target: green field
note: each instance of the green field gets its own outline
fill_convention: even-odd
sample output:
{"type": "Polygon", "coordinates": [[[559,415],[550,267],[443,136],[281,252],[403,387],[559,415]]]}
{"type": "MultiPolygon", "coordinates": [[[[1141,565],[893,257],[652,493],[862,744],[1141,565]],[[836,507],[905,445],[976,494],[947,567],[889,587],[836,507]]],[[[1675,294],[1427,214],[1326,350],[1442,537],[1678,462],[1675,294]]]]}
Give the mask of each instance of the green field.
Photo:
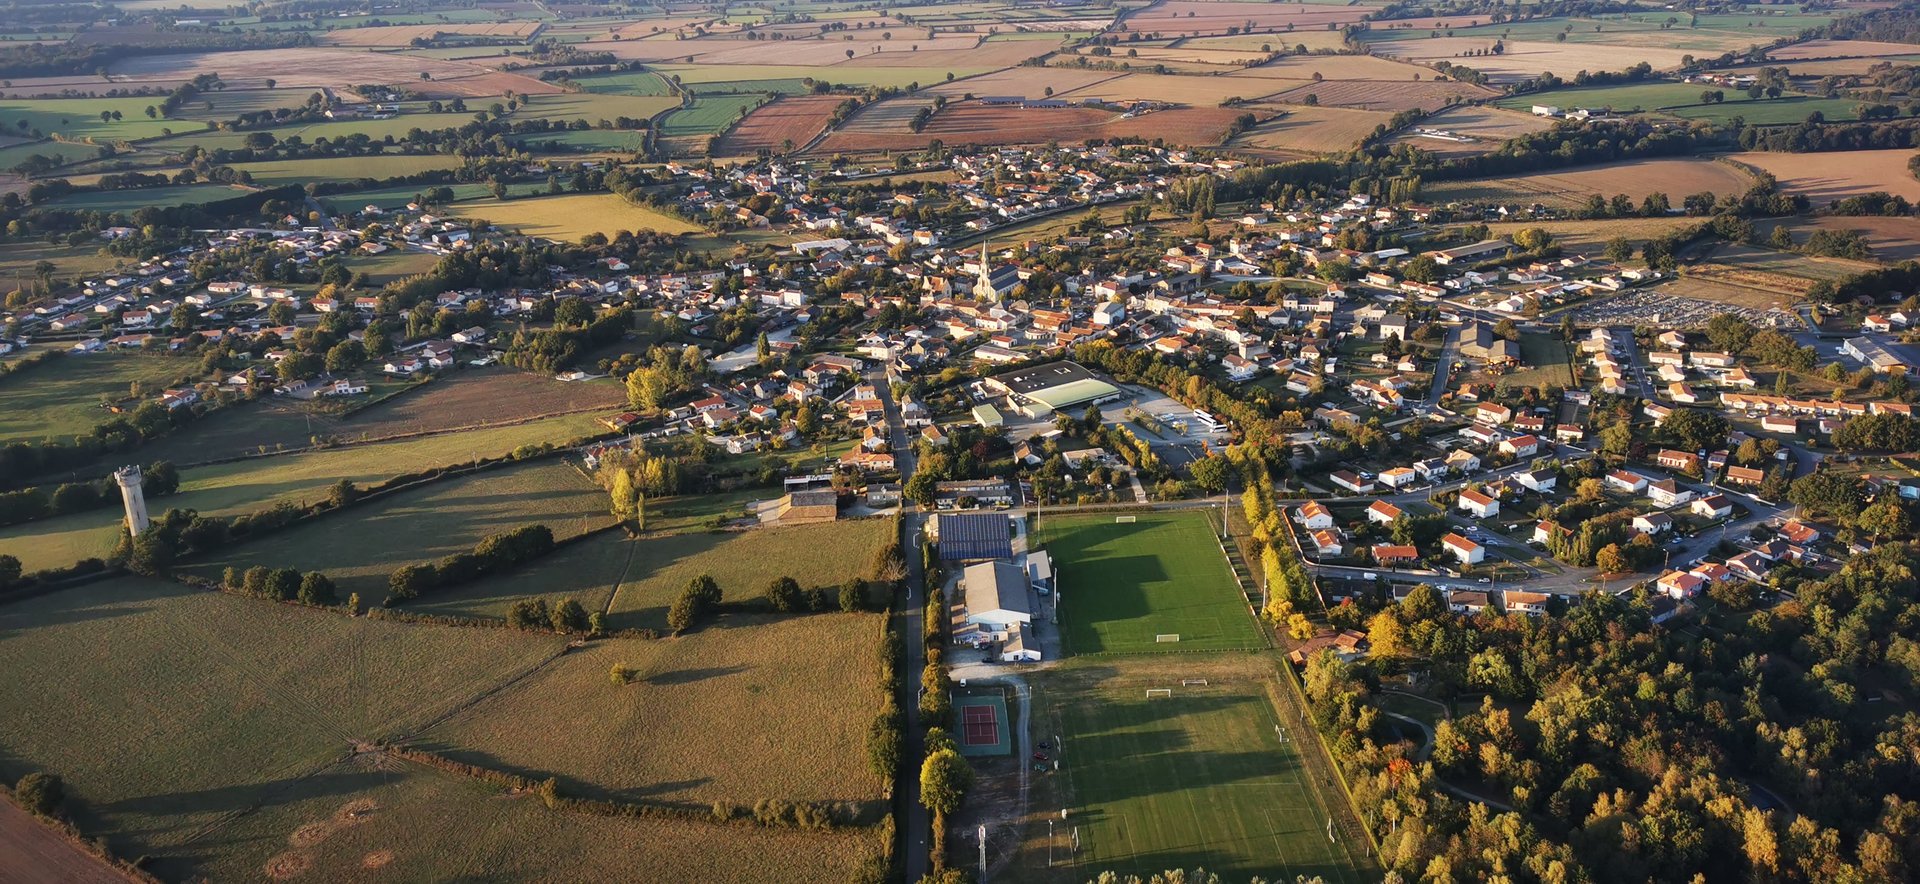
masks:
{"type": "Polygon", "coordinates": [[[783,95],[794,95],[807,93],[810,88],[802,79],[784,78],[780,79],[750,80],[727,80],[692,84],[687,87],[697,95],[736,94],[754,94],[777,93],[783,95]]]}
{"type": "MultiPolygon", "coordinates": [[[[527,671],[561,649],[561,639],[500,630],[467,630],[359,620],[188,589],[170,582],[123,577],[0,606],[0,666],[11,675],[0,684],[0,747],[0,774],[10,781],[33,769],[63,776],[70,797],[68,811],[88,835],[103,836],[124,856],[153,855],[162,878],[183,881],[232,852],[285,850],[285,836],[266,842],[228,837],[226,827],[253,808],[272,807],[303,788],[301,777],[335,765],[357,741],[404,736],[527,671]]],[[[347,798],[323,792],[337,808],[347,798]]]]}
{"type": "Polygon", "coordinates": [[[147,206],[168,207],[199,204],[246,196],[250,191],[243,188],[217,184],[188,184],[148,188],[85,192],[63,196],[45,203],[48,208],[109,212],[131,212],[147,206]]]}
{"type": "Polygon", "coordinates": [[[468,549],[483,538],[531,523],[546,524],[558,540],[609,524],[605,493],[564,461],[550,459],[439,481],[232,547],[195,562],[188,570],[205,578],[218,579],[226,566],[243,569],[255,565],[326,571],[343,593],[357,592],[370,603],[385,597],[388,575],[401,565],[433,560],[468,549]]]}
{"type": "Polygon", "coordinates": [[[1061,624],[1064,649],[1068,655],[1255,648],[1263,646],[1260,634],[1204,513],[1156,515],[1140,514],[1133,523],[1116,523],[1114,516],[1051,516],[1041,519],[1039,536],[1059,572],[1061,624]],[[1157,635],[1179,634],[1178,642],[1160,642],[1157,635]]]}
{"type": "Polygon", "coordinates": [[[461,158],[450,155],[393,155],[389,156],[317,158],[239,163],[231,164],[235,170],[251,173],[255,184],[269,187],[284,184],[317,181],[348,181],[360,178],[383,179],[435,170],[460,168],[463,164],[461,158]]]}
{"type": "Polygon", "coordinates": [[[516,137],[514,143],[532,152],[552,151],[557,153],[604,152],[635,153],[645,146],[645,133],[636,129],[587,129],[534,133],[516,137]]]}
{"type": "MultiPolygon", "coordinates": [[[[230,516],[264,509],[279,502],[310,503],[324,498],[329,486],[344,478],[365,486],[399,474],[452,465],[478,457],[501,455],[534,441],[560,441],[593,431],[591,419],[584,416],[556,418],[525,424],[386,443],[337,448],[183,469],[178,493],[149,501],[154,514],[169,509],[191,509],[204,514],[230,516]]],[[[112,551],[120,536],[121,509],[116,505],[0,528],[0,553],[17,556],[27,571],[66,566],[85,558],[104,558],[112,551]]],[[[245,422],[222,424],[224,430],[245,426],[245,422]]]]}
{"type": "Polygon", "coordinates": [[[1292,744],[1281,742],[1276,730],[1279,722],[1261,685],[1226,687],[1181,687],[1171,678],[1173,696],[1145,699],[1144,687],[1119,690],[1055,693],[1052,717],[1041,719],[1042,733],[1059,731],[1069,819],[1075,821],[1081,845],[1072,870],[1083,881],[1107,870],[1146,877],[1168,868],[1205,868],[1226,880],[1242,881],[1256,875],[1274,881],[1318,877],[1331,884],[1366,882],[1364,864],[1327,839],[1327,807],[1313,789],[1292,744]]]}
{"type": "Polygon", "coordinates": [[[880,688],[874,661],[881,623],[879,614],[830,614],[754,618],[669,639],[617,639],[594,643],[421,735],[423,744],[461,759],[504,767],[538,778],[558,776],[564,791],[618,799],[665,802],[704,809],[716,800],[750,804],[760,798],[861,802],[878,799],[884,784],[869,771],[861,746],[868,723],[880,709],[880,688]],[[619,662],[639,673],[631,685],[612,685],[608,671],[619,662]]]}
{"type": "Polygon", "coordinates": [[[798,65],[664,65],[653,66],[659,73],[678,76],[681,82],[691,87],[705,83],[817,79],[836,84],[904,88],[916,83],[926,87],[945,81],[949,72],[956,78],[971,76],[986,72],[985,68],[958,68],[951,70],[926,67],[861,67],[845,66],[817,67],[798,65]]]}
{"type": "Polygon", "coordinates": [[[0,378],[0,442],[64,439],[85,433],[116,416],[100,406],[103,398],[117,402],[128,399],[133,383],[141,384],[148,399],[179,380],[197,373],[197,364],[191,360],[152,354],[105,352],[85,355],[69,355],[0,378]]]}
{"type": "Polygon", "coordinates": [[[1527,110],[1536,105],[1550,105],[1565,108],[1611,109],[1616,112],[1659,112],[1678,117],[1726,122],[1737,116],[1751,124],[1768,125],[1800,122],[1816,110],[1830,120],[1852,120],[1859,101],[1839,98],[1830,99],[1803,95],[1786,95],[1776,99],[1748,99],[1742,91],[1695,84],[1660,82],[1617,86],[1564,89],[1498,100],[1494,104],[1508,109],[1527,110]],[[1726,93],[1725,101],[1713,104],[1700,103],[1703,91],[1720,91],[1726,93]]]}
{"type": "Polygon", "coordinates": [[[613,94],[597,94],[589,92],[534,96],[528,98],[516,117],[570,121],[585,120],[590,126],[597,126],[601,120],[612,121],[619,117],[645,119],[678,105],[678,99],[664,94],[635,95],[613,94]]]}
{"type": "MultiPolygon", "coordinates": [[[[410,610],[462,616],[504,617],[509,606],[521,597],[540,596],[553,600],[570,595],[594,610],[607,610],[611,627],[666,630],[666,609],[691,579],[702,574],[712,574],[730,603],[758,598],[772,578],[792,575],[803,587],[837,587],[853,577],[866,577],[869,564],[891,529],[890,519],[870,519],[827,524],[721,532],[698,532],[630,540],[618,532],[610,532],[579,543],[515,573],[484,580],[407,605],[410,610]]],[[[649,526],[662,531],[659,505],[650,502],[649,526]]],[[[764,490],[760,497],[775,496],[773,490],[764,490]]]]}
{"type": "Polygon", "coordinates": [[[759,100],[759,96],[728,96],[724,97],[702,97],[694,99],[690,106],[674,111],[666,117],[661,126],[662,134],[669,136],[690,136],[716,134],[730,126],[740,118],[743,113],[755,107],[759,100]]]}
{"type": "Polygon", "coordinates": [[[71,140],[93,139],[102,141],[133,140],[161,136],[169,129],[178,132],[194,127],[196,123],[146,116],[145,109],[162,103],[162,97],[108,98],[0,99],[0,130],[13,134],[26,134],[35,130],[47,135],[57,134],[71,140]],[[100,116],[104,112],[121,114],[120,118],[103,121],[100,116]],[[27,124],[24,130],[20,126],[21,121],[27,124]]]}
{"type": "Polygon", "coordinates": [[[11,170],[35,155],[50,157],[66,163],[98,157],[102,148],[98,146],[78,143],[51,141],[18,144],[0,149],[0,170],[11,170]]]}
{"type": "Polygon", "coordinates": [[[584,76],[576,80],[585,91],[591,93],[636,96],[663,96],[672,94],[669,87],[659,75],[645,71],[584,76]]]}

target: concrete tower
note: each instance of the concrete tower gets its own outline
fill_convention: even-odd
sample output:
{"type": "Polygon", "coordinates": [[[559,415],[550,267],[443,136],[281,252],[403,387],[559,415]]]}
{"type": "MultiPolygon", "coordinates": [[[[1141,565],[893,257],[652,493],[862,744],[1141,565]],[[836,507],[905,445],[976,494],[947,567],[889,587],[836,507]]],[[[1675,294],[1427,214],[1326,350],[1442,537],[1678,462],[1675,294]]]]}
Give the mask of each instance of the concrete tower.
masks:
{"type": "Polygon", "coordinates": [[[150,526],[150,522],[145,502],[142,481],[142,472],[138,466],[130,465],[116,471],[113,475],[121,490],[127,525],[130,535],[136,537],[150,526]]]}

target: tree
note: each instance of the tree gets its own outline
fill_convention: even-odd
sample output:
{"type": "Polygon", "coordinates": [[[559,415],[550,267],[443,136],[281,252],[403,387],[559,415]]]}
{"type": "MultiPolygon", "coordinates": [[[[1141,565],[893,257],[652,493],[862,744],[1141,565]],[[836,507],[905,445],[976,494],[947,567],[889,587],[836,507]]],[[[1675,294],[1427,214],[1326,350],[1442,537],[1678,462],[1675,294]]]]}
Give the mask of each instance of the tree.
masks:
{"type": "Polygon", "coordinates": [[[517,600],[510,608],[507,619],[510,626],[517,629],[540,629],[549,628],[552,623],[551,613],[544,599],[536,598],[517,600]]]}
{"type": "Polygon", "coordinates": [[[1633,253],[1632,242],[1622,235],[1609,240],[1605,248],[1605,255],[1612,261],[1624,261],[1630,259],[1633,253]]]}
{"type": "Polygon", "coordinates": [[[1625,455],[1631,447],[1633,439],[1632,429],[1627,421],[1623,420],[1605,427],[1599,434],[1601,452],[1612,455],[1625,455]]]}
{"type": "Polygon", "coordinates": [[[583,633],[589,630],[589,618],[583,606],[572,598],[566,598],[550,609],[549,622],[554,631],[558,633],[583,633]]]}
{"type": "Polygon", "coordinates": [[[939,817],[945,817],[958,809],[966,793],[973,784],[973,771],[956,750],[942,749],[928,755],[923,764],[920,780],[922,804],[939,817]]]}
{"type": "Polygon", "coordinates": [[[629,374],[626,381],[626,388],[630,405],[640,411],[651,412],[659,409],[672,389],[672,385],[662,370],[654,367],[642,367],[629,374]]]}
{"type": "Polygon", "coordinates": [[[303,582],[300,572],[292,568],[274,569],[267,579],[265,595],[269,598],[281,601],[289,601],[298,598],[303,582]]]}
{"type": "Polygon", "coordinates": [[[611,514],[616,518],[624,521],[632,519],[637,511],[640,499],[640,495],[634,484],[631,471],[623,467],[616,467],[613,472],[613,478],[609,489],[611,514]]]}
{"type": "Polygon", "coordinates": [[[322,572],[309,572],[302,577],[297,598],[304,604],[318,606],[332,605],[336,600],[336,591],[334,583],[322,572]]]}
{"type": "Polygon", "coordinates": [[[1193,462],[1190,466],[1190,471],[1196,484],[1210,493],[1216,493],[1226,490],[1230,468],[1225,458],[1217,455],[1210,455],[1193,462]]]}
{"type": "Polygon", "coordinates": [[[923,507],[932,507],[936,493],[936,480],[931,473],[921,470],[908,479],[903,488],[904,496],[923,507]]]}
{"type": "MultiPolygon", "coordinates": [[[[866,589],[866,582],[858,578],[850,578],[840,589],[838,599],[839,606],[841,611],[850,613],[860,610],[865,603],[866,589]]],[[[0,581],[0,586],[4,586],[4,581],[0,581]]]]}
{"type": "Polygon", "coordinates": [[[52,816],[59,808],[65,797],[63,780],[57,775],[39,772],[25,774],[17,783],[14,794],[22,806],[29,811],[40,816],[52,816]]]}
{"type": "Polygon", "coordinates": [[[1633,570],[1625,551],[1616,543],[1605,545],[1596,553],[1595,564],[1602,572],[1615,574],[1627,572],[1633,570]]]}
{"type": "Polygon", "coordinates": [[[763,597],[776,612],[786,613],[798,610],[804,605],[801,588],[796,580],[789,576],[782,576],[771,581],[764,592],[763,597]]]}
{"type": "Polygon", "coordinates": [[[1404,275],[1411,280],[1424,283],[1433,283],[1439,278],[1441,271],[1440,266],[1435,259],[1430,256],[1422,254],[1408,261],[1403,268],[1404,275]]]}
{"type": "Polygon", "coordinates": [[[436,568],[431,564],[411,564],[397,568],[389,577],[389,602],[415,598],[435,585],[437,576],[436,568]]]}
{"type": "Polygon", "coordinates": [[[1674,410],[1662,424],[1663,429],[1687,449],[1698,450],[1720,445],[1725,442],[1729,431],[1729,426],[1724,416],[1704,409],[1684,408],[1674,410]]]}

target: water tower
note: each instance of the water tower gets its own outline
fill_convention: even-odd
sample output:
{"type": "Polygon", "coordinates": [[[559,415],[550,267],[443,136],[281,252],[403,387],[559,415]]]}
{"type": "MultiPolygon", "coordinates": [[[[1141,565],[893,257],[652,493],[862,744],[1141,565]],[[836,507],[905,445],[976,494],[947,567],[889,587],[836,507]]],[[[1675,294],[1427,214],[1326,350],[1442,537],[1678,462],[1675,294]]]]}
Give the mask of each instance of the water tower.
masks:
{"type": "Polygon", "coordinates": [[[120,488],[124,506],[127,527],[131,536],[137,537],[140,533],[149,527],[150,522],[145,502],[142,481],[142,472],[138,466],[130,465],[116,471],[113,475],[120,488]]]}

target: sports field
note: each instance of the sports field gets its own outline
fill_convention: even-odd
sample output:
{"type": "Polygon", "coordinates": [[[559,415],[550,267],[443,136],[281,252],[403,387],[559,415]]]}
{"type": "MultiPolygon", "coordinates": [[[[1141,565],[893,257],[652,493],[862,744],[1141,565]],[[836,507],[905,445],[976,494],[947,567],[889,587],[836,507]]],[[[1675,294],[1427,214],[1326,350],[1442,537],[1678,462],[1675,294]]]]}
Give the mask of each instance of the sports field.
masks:
{"type": "Polygon", "coordinates": [[[1261,637],[1204,513],[1127,515],[1050,517],[1041,521],[1040,540],[1058,568],[1061,591],[1060,619],[1065,652],[1070,655],[1102,653],[1147,653],[1177,650],[1217,650],[1261,647],[1261,637]],[[1177,634],[1178,641],[1160,640],[1177,634]]]}
{"type": "MultiPolygon", "coordinates": [[[[1226,880],[1320,878],[1330,884],[1365,881],[1363,863],[1327,837],[1327,807],[1311,786],[1293,744],[1282,741],[1279,721],[1261,684],[1181,686],[1178,679],[1168,679],[1170,694],[1147,699],[1144,687],[1088,692],[1063,692],[1048,722],[1058,726],[1069,823],[1078,832],[1079,848],[1072,867],[1082,881],[1105,871],[1146,877],[1166,868],[1205,868],[1226,880]]],[[[1058,849],[1069,850],[1072,832],[1064,832],[1058,849]]]]}

